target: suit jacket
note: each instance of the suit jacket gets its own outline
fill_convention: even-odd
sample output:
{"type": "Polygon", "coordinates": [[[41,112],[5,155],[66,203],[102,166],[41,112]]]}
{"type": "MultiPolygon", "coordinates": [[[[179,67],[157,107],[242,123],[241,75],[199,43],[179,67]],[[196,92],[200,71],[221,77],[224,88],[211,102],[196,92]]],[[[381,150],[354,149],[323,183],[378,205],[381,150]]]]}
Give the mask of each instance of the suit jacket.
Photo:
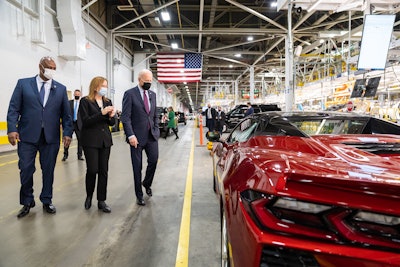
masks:
{"type": "Polygon", "coordinates": [[[219,117],[219,111],[216,111],[216,117],[217,121],[219,120],[221,122],[225,122],[226,118],[226,115],[224,111],[221,111],[220,115],[219,117]],[[219,118],[220,117],[220,120],[219,118]]]}
{"type": "MultiPolygon", "coordinates": [[[[71,100],[69,100],[70,110],[71,108],[71,115],[73,121],[74,118],[74,106],[75,100],[73,99],[71,100]]],[[[78,114],[77,115],[77,121],[78,129],[81,130],[82,126],[82,122],[78,114]]],[[[79,100],[78,111],[76,112],[79,112],[80,101],[79,100]]]]}
{"type": "Polygon", "coordinates": [[[215,109],[211,107],[211,108],[207,108],[203,113],[203,114],[206,118],[208,120],[212,120],[210,119],[215,120],[216,118],[217,113],[216,109],[215,109]],[[208,113],[209,109],[211,109],[211,114],[212,118],[209,119],[208,117],[208,113]]]}
{"type": "Polygon", "coordinates": [[[144,104],[138,85],[135,87],[130,89],[125,92],[123,98],[121,119],[125,133],[127,138],[130,136],[135,135],[138,140],[139,144],[143,145],[147,142],[149,130],[148,129],[148,125],[150,125],[150,131],[155,140],[159,139],[160,133],[158,126],[159,124],[159,119],[157,114],[156,103],[156,93],[151,90],[147,90],[148,95],[150,103],[150,111],[148,115],[145,109],[144,104]]]}
{"type": "Polygon", "coordinates": [[[10,101],[7,117],[7,132],[18,132],[22,142],[38,143],[43,127],[45,138],[47,143],[60,143],[60,118],[62,124],[63,136],[72,136],[73,128],[71,113],[68,101],[68,98],[65,86],[53,80],[51,86],[50,93],[45,108],[41,102],[35,75],[35,77],[20,79],[17,83],[10,101]]]}
{"type": "MultiPolygon", "coordinates": [[[[111,147],[113,143],[111,133],[109,126],[114,125],[115,121],[115,117],[110,118],[108,114],[106,115],[102,115],[101,110],[96,101],[92,101],[87,97],[83,97],[80,102],[78,114],[78,121],[81,121],[82,128],[81,129],[81,138],[80,142],[83,147],[92,147],[96,148],[111,147]]],[[[112,101],[106,101],[108,102],[103,101],[103,107],[112,106],[112,101]]]]}

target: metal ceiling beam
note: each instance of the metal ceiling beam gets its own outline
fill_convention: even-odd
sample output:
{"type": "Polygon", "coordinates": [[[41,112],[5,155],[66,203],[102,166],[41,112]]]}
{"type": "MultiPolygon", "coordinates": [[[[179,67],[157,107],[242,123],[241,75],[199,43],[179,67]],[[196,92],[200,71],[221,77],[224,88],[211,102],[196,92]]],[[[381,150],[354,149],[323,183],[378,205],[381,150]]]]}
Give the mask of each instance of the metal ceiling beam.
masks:
{"type": "Polygon", "coordinates": [[[118,26],[111,30],[111,32],[115,32],[120,29],[136,21],[153,13],[157,12],[157,11],[162,9],[179,1],[180,0],[172,0],[172,1],[161,6],[153,10],[133,19],[118,26]]]}
{"type": "Polygon", "coordinates": [[[249,8],[248,7],[231,0],[225,0],[225,1],[238,7],[246,11],[247,12],[252,14],[264,20],[281,29],[285,31],[287,31],[287,29],[283,26],[278,23],[277,23],[269,18],[263,15],[258,12],[254,11],[253,9],[249,8]]]}
{"type": "Polygon", "coordinates": [[[209,53],[221,50],[226,50],[226,49],[238,46],[246,45],[255,43],[262,42],[268,40],[270,40],[274,37],[268,37],[266,38],[250,41],[245,42],[229,45],[212,49],[203,52],[209,53]]]}
{"type": "MultiPolygon", "coordinates": [[[[269,30],[264,29],[244,28],[220,28],[204,29],[201,31],[198,29],[189,29],[171,28],[167,28],[147,29],[144,33],[143,29],[134,28],[128,29],[115,31],[115,35],[122,34],[142,35],[155,34],[167,34],[165,33],[173,34],[196,35],[200,34],[207,35],[223,34],[226,35],[247,35],[250,33],[253,35],[260,35],[262,36],[274,34],[279,35],[283,35],[287,34],[283,31],[278,29],[267,29],[269,30]]],[[[308,32],[310,34],[315,34],[318,32],[314,31],[312,32],[308,32]]],[[[302,34],[306,34],[307,32],[301,32],[302,34]]]]}
{"type": "Polygon", "coordinates": [[[200,4],[199,17],[199,27],[200,33],[198,37],[198,50],[199,54],[201,52],[202,36],[203,23],[204,9],[204,0],[200,0],[200,4]]]}
{"type": "Polygon", "coordinates": [[[253,66],[255,65],[264,57],[270,52],[280,43],[286,38],[284,37],[282,37],[279,39],[272,45],[271,46],[264,54],[254,61],[253,66]]]}

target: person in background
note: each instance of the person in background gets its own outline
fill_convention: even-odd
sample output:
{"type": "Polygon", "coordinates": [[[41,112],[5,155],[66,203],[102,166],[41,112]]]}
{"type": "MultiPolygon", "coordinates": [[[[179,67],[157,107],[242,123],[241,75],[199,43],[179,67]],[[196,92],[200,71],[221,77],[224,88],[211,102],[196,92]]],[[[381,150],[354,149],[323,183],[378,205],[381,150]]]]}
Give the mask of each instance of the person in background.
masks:
{"type": "Polygon", "coordinates": [[[81,99],[78,116],[82,126],[81,133],[81,141],[86,160],[87,169],[85,182],[86,188],[86,199],[84,203],[85,209],[90,209],[92,203],[92,199],[96,183],[96,175],[97,177],[97,191],[98,209],[106,213],[110,213],[111,209],[105,202],[107,195],[108,169],[111,146],[113,145],[111,133],[109,127],[115,124],[115,109],[112,104],[111,100],[106,97],[108,90],[108,82],[106,78],[98,76],[92,79],[89,88],[89,95],[81,99]]]}
{"type": "Polygon", "coordinates": [[[247,106],[248,108],[245,113],[245,117],[246,117],[254,113],[254,109],[249,101],[248,103],[247,101],[247,106]]]}
{"type": "Polygon", "coordinates": [[[179,139],[178,132],[176,128],[177,126],[175,117],[175,113],[172,106],[171,105],[168,109],[168,128],[166,136],[165,134],[165,138],[166,140],[169,132],[169,129],[172,129],[176,137],[175,139],[179,139]]]}
{"type": "Polygon", "coordinates": [[[210,132],[214,131],[215,127],[216,111],[213,107],[212,109],[210,102],[208,105],[208,107],[204,113],[204,114],[206,117],[206,126],[209,130],[210,132]]]}
{"type": "Polygon", "coordinates": [[[52,214],[56,213],[56,209],[52,202],[53,192],[54,171],[58,152],[60,147],[60,119],[62,124],[63,136],[63,143],[66,148],[70,145],[73,129],[66,87],[53,79],[56,72],[56,64],[53,58],[49,57],[43,57],[39,63],[39,74],[34,77],[21,79],[18,81],[11,98],[9,105],[7,117],[7,128],[8,140],[11,145],[19,144],[17,149],[19,158],[18,166],[20,170],[20,180],[21,184],[20,193],[20,204],[23,206],[18,213],[17,218],[25,217],[35,205],[33,191],[33,175],[35,171],[35,159],[38,151],[40,164],[42,171],[42,190],[40,196],[40,200],[43,204],[44,211],[52,214]]]}
{"type": "Polygon", "coordinates": [[[216,130],[220,133],[224,132],[223,131],[223,128],[225,124],[225,122],[226,116],[224,111],[223,111],[221,106],[218,106],[218,108],[216,116],[216,130]]]}
{"type": "Polygon", "coordinates": [[[152,190],[151,188],[154,176],[156,170],[159,152],[158,145],[158,139],[160,135],[159,124],[159,118],[156,107],[156,93],[150,89],[153,78],[152,71],[145,69],[138,73],[138,86],[127,90],[124,94],[123,98],[121,119],[127,140],[130,146],[131,158],[134,176],[135,193],[137,198],[137,204],[142,206],[145,205],[143,195],[142,184],[145,189],[148,196],[152,197],[152,190]],[[147,156],[147,166],[143,183],[142,180],[142,151],[144,150],[147,156]]]}
{"type": "MultiPolygon", "coordinates": [[[[78,114],[79,104],[81,97],[81,91],[77,88],[74,92],[74,99],[70,100],[69,102],[71,110],[71,112],[73,120],[73,129],[75,133],[77,140],[78,145],[77,152],[77,156],[78,160],[84,160],[82,156],[82,147],[80,143],[80,130],[81,126],[78,126],[78,114]]],[[[62,161],[64,161],[68,158],[69,152],[68,153],[69,147],[64,147],[64,157],[63,155],[62,161]]]]}

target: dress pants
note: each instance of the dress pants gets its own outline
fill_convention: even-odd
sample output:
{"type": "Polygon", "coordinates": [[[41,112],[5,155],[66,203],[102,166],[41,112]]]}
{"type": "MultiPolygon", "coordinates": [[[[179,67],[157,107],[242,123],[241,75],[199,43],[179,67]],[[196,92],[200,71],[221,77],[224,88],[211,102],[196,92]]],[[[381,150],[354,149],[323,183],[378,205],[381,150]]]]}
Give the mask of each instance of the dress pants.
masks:
{"type": "Polygon", "coordinates": [[[38,143],[34,143],[18,142],[18,152],[19,160],[18,164],[20,171],[20,179],[21,183],[20,194],[20,205],[29,205],[34,200],[33,189],[33,175],[36,169],[35,165],[35,161],[38,150],[39,152],[39,160],[42,171],[42,190],[40,195],[40,199],[43,204],[52,204],[54,173],[56,160],[60,145],[61,143],[47,144],[45,138],[43,129],[38,143]]]}
{"type": "MultiPolygon", "coordinates": [[[[80,131],[78,126],[77,121],[75,121],[73,122],[74,130],[77,140],[78,144],[77,154],[78,158],[82,157],[82,147],[80,143],[80,131]]],[[[64,155],[67,159],[68,158],[69,152],[69,147],[64,147],[64,155]]]]}
{"type": "Polygon", "coordinates": [[[85,184],[86,182],[86,190],[87,196],[93,196],[94,191],[96,183],[96,175],[97,177],[97,201],[105,201],[107,193],[108,169],[108,164],[111,150],[110,147],[97,148],[89,147],[85,147],[83,148],[85,156],[87,168],[86,177],[85,184]]]}
{"type": "Polygon", "coordinates": [[[206,126],[211,132],[214,131],[215,125],[215,120],[213,119],[206,119],[206,126]]]}
{"type": "Polygon", "coordinates": [[[143,187],[151,187],[153,180],[157,164],[158,158],[158,141],[154,139],[152,135],[149,133],[148,141],[143,144],[138,144],[137,148],[130,146],[131,152],[131,158],[134,176],[134,180],[135,192],[137,198],[143,198],[142,181],[142,151],[144,150],[147,156],[147,166],[144,180],[143,181],[143,187]]]}

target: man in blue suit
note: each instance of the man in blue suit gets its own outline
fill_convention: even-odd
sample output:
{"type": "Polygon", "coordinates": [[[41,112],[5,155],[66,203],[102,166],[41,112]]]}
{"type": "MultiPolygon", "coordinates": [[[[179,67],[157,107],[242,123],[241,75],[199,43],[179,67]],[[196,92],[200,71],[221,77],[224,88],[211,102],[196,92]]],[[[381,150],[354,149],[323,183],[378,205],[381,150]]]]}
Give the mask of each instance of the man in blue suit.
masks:
{"type": "Polygon", "coordinates": [[[69,146],[71,140],[73,128],[72,123],[72,119],[65,86],[53,80],[56,69],[56,65],[54,61],[51,57],[45,57],[40,60],[39,67],[39,75],[30,78],[20,79],[17,83],[10,101],[7,117],[8,137],[10,144],[15,145],[18,143],[18,150],[21,187],[20,192],[20,203],[23,207],[18,214],[18,218],[26,216],[35,205],[33,190],[33,175],[35,171],[35,158],[39,150],[39,158],[42,171],[42,190],[40,196],[40,200],[43,204],[43,209],[48,213],[56,213],[56,209],[52,203],[54,172],[56,160],[60,145],[60,120],[63,128],[63,140],[64,146],[69,146]]]}
{"type": "Polygon", "coordinates": [[[135,192],[138,205],[145,205],[143,197],[142,185],[146,190],[146,194],[151,197],[152,193],[151,187],[156,169],[158,158],[158,140],[160,133],[158,126],[159,120],[156,110],[156,93],[150,89],[153,76],[150,70],[145,69],[140,72],[138,76],[138,85],[135,87],[126,91],[123,98],[121,119],[128,143],[130,144],[132,168],[133,166],[135,192]],[[142,183],[142,151],[144,150],[147,156],[147,165],[145,177],[142,183]]]}

